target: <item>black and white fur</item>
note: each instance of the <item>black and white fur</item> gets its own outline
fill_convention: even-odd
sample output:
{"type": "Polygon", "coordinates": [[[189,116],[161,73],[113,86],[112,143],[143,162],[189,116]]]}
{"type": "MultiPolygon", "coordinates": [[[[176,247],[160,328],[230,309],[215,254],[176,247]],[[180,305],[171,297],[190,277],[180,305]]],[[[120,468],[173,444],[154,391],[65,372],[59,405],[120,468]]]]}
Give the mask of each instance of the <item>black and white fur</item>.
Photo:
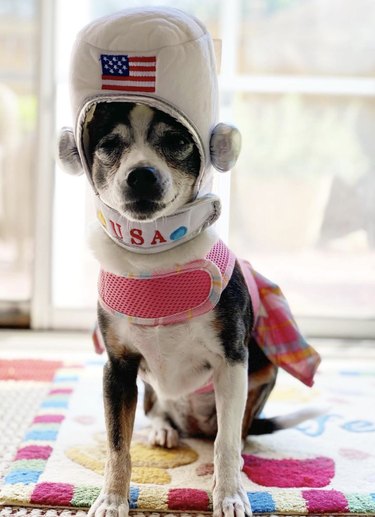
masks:
{"type": "MultiPolygon", "coordinates": [[[[150,444],[165,447],[177,446],[180,434],[214,437],[213,513],[215,517],[226,517],[251,515],[251,509],[240,476],[242,466],[241,443],[249,433],[271,432],[282,427],[281,420],[261,420],[257,418],[275,384],[277,369],[266,357],[251,337],[254,310],[241,272],[237,264],[231,279],[215,309],[211,312],[182,324],[148,327],[131,324],[126,319],[116,318],[98,305],[98,320],[108,354],[108,361],[104,370],[104,396],[108,442],[108,456],[103,490],[90,511],[91,517],[127,516],[131,463],[129,451],[137,398],[136,378],[139,373],[145,382],[145,410],[151,421],[150,444]],[[198,395],[193,393],[212,378],[216,392],[198,395]]],[[[127,103],[103,103],[98,105],[89,127],[89,159],[95,187],[105,203],[132,220],[151,220],[173,213],[192,199],[196,180],[200,169],[200,158],[197,147],[187,129],[171,117],[144,105],[127,103]]],[[[91,237],[91,247],[103,268],[116,274],[167,269],[205,256],[217,239],[214,230],[208,229],[192,240],[169,251],[150,255],[133,253],[117,246],[98,225],[91,237]]],[[[287,424],[299,422],[297,417],[287,424]]]]}

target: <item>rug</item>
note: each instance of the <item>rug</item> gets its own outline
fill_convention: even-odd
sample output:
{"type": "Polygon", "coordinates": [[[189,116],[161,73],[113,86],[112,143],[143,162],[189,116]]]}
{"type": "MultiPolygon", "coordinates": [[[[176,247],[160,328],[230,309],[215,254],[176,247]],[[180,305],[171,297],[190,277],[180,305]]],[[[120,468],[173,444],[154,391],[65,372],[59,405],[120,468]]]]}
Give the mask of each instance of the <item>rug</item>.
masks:
{"type": "Polygon", "coordinates": [[[0,481],[6,472],[27,429],[31,423],[40,405],[47,393],[56,371],[62,365],[62,361],[18,360],[5,360],[0,358],[0,481]]]}
{"type": "MultiPolygon", "coordinates": [[[[309,404],[331,406],[327,412],[314,420],[307,421],[295,428],[270,435],[253,437],[248,442],[244,451],[244,465],[242,476],[254,513],[301,514],[328,514],[337,513],[375,515],[375,407],[374,403],[375,373],[365,363],[339,369],[322,365],[313,389],[306,388],[287,374],[281,373],[266,412],[267,416],[288,413],[309,404]]],[[[88,508],[99,493],[102,484],[105,453],[104,427],[101,390],[102,359],[79,365],[52,365],[48,376],[43,379],[44,392],[39,404],[3,477],[0,488],[0,503],[6,505],[63,508],[88,508]]],[[[130,496],[130,508],[135,511],[172,512],[209,512],[211,508],[212,442],[185,438],[177,449],[170,450],[149,447],[147,443],[147,420],[143,414],[140,396],[132,448],[133,469],[130,496]]],[[[0,383],[2,400],[5,394],[4,385],[14,382],[30,384],[32,368],[28,368],[29,377],[24,380],[15,370],[9,376],[9,368],[5,368],[8,378],[0,383]]],[[[41,375],[35,367],[36,375],[41,375]]]]}

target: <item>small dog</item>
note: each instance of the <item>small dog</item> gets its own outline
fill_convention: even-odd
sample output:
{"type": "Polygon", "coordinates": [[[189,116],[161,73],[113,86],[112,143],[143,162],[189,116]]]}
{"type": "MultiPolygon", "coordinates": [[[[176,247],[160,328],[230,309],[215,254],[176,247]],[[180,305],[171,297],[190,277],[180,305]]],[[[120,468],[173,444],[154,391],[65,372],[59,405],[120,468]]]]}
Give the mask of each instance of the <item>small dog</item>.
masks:
{"type": "Polygon", "coordinates": [[[310,416],[309,412],[268,420],[258,418],[275,384],[278,365],[310,386],[320,358],[302,338],[279,288],[253,270],[249,264],[235,256],[218,238],[212,226],[220,215],[220,201],[211,191],[213,168],[223,173],[232,169],[240,151],[240,131],[224,123],[218,123],[218,92],[217,71],[219,64],[211,36],[200,19],[168,6],[127,9],[91,23],[79,32],[72,52],[70,86],[74,128],[64,128],[60,135],[59,153],[66,170],[74,174],[85,172],[96,196],[97,217],[100,223],[91,236],[91,246],[100,264],[97,346],[100,334],[109,357],[104,369],[104,401],[108,441],[108,451],[103,489],[88,514],[97,517],[126,517],[129,510],[128,500],[131,469],[130,447],[137,400],[137,375],[145,382],[144,408],[151,421],[150,444],[169,448],[177,445],[180,435],[212,437],[214,441],[213,510],[215,517],[243,517],[252,513],[241,478],[242,461],[241,446],[248,435],[271,432],[297,423],[310,416]]]}
{"type": "MultiPolygon", "coordinates": [[[[231,278],[217,305],[212,311],[180,324],[153,327],[138,325],[114,316],[98,303],[98,322],[108,355],[104,371],[104,397],[108,444],[108,457],[103,491],[91,509],[89,515],[126,515],[128,511],[128,494],[131,470],[130,445],[137,401],[137,374],[145,383],[144,409],[151,421],[150,444],[169,448],[177,446],[180,435],[211,437],[215,439],[214,452],[213,511],[215,516],[251,515],[251,508],[240,477],[242,467],[241,444],[249,434],[269,433],[301,421],[301,415],[285,419],[262,419],[258,418],[275,384],[278,369],[266,356],[253,338],[254,310],[240,267],[236,262],[231,278]],[[212,383],[215,389],[200,389],[212,383]]],[[[88,127],[89,143],[88,160],[92,169],[93,183],[102,200],[132,221],[150,221],[172,214],[192,200],[194,184],[200,169],[199,152],[189,131],[170,115],[140,103],[98,103],[88,127]]],[[[123,271],[136,274],[143,270],[152,273],[205,257],[218,238],[212,228],[207,229],[191,240],[163,253],[153,254],[137,254],[120,247],[98,226],[91,237],[91,246],[103,269],[116,273],[123,271]]]]}

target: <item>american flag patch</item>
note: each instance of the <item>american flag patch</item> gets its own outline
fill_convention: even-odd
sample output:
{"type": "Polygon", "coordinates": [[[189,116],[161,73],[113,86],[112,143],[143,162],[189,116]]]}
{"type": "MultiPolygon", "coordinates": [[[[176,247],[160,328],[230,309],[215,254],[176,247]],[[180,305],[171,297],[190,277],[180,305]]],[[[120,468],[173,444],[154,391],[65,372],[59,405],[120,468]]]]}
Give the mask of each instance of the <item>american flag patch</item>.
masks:
{"type": "Polygon", "coordinates": [[[156,80],[156,56],[135,56],[102,54],[100,58],[102,70],[102,90],[117,90],[131,92],[155,92],[156,80]]]}

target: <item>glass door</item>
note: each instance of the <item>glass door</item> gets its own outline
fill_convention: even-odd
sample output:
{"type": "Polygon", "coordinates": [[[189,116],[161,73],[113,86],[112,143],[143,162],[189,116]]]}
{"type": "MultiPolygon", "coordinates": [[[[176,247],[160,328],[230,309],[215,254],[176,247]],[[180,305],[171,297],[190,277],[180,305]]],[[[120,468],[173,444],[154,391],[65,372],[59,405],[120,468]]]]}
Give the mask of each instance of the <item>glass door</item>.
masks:
{"type": "MultiPolygon", "coordinates": [[[[312,335],[366,337],[375,336],[375,256],[374,252],[375,188],[373,135],[375,122],[374,36],[375,6],[365,0],[251,0],[199,2],[194,0],[175,0],[171,5],[189,11],[203,20],[214,37],[223,40],[220,86],[223,120],[236,123],[242,132],[243,148],[239,162],[230,175],[217,175],[219,187],[228,216],[223,217],[224,231],[237,254],[250,260],[257,269],[282,286],[303,329],[312,335]]],[[[38,271],[41,279],[49,277],[38,303],[34,303],[34,327],[87,328],[95,319],[97,265],[91,256],[85,241],[86,228],[93,217],[90,192],[83,177],[77,178],[66,175],[56,167],[54,173],[53,205],[49,241],[51,263],[38,271]]],[[[56,88],[54,118],[55,132],[63,125],[72,125],[69,108],[68,77],[70,48],[79,28],[94,18],[117,11],[123,7],[123,1],[82,0],[77,3],[73,18],[64,1],[58,0],[54,16],[56,45],[52,58],[56,88]]],[[[127,6],[160,4],[156,2],[128,1],[127,6]]]]}
{"type": "MultiPolygon", "coordinates": [[[[230,232],[232,245],[259,269],[281,284],[294,310],[308,330],[325,334],[363,336],[374,333],[375,303],[375,89],[375,34],[370,28],[375,20],[375,5],[364,0],[331,1],[311,0],[276,1],[264,0],[242,3],[239,47],[234,94],[235,117],[245,138],[240,161],[233,175],[230,232]]],[[[230,78],[224,78],[228,89],[232,90],[230,78]]]]}
{"type": "Polygon", "coordinates": [[[39,20],[36,0],[0,0],[0,326],[14,326],[27,327],[30,322],[30,305],[32,286],[33,247],[34,243],[33,232],[35,163],[33,159],[36,141],[37,115],[37,66],[38,30],[39,20]]]}

